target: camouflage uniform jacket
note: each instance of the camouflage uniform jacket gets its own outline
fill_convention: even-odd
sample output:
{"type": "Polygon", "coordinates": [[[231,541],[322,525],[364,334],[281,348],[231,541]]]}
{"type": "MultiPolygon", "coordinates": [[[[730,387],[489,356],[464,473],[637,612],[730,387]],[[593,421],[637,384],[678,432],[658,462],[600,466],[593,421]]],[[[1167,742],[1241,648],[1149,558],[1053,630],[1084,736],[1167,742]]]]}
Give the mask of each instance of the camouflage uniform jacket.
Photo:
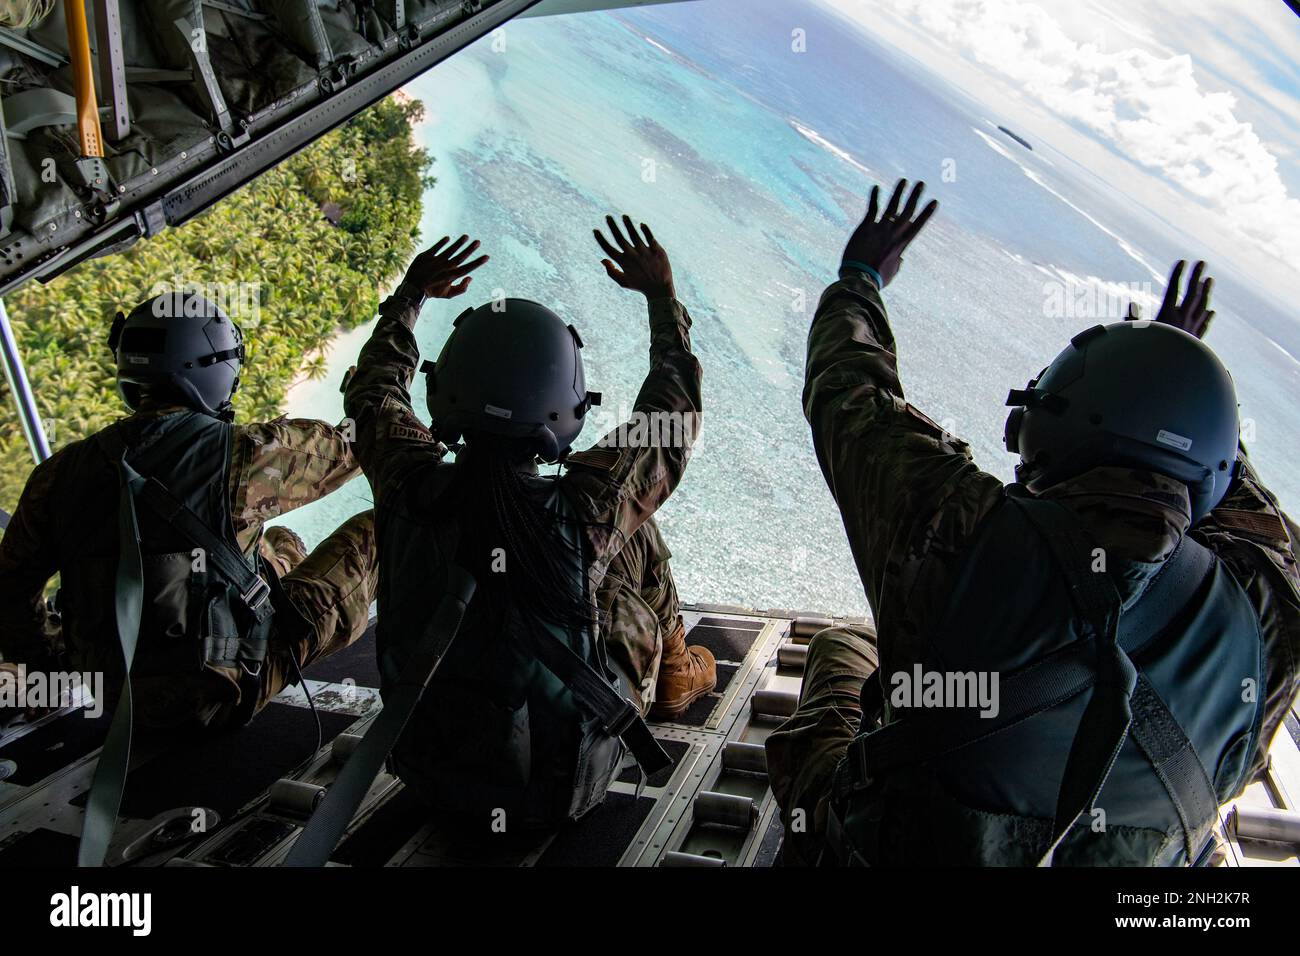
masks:
{"type": "MultiPolygon", "coordinates": [[[[585,530],[591,563],[588,570],[590,593],[595,596],[610,564],[634,532],[658,510],[682,478],[699,425],[701,368],[690,346],[690,316],[678,301],[666,298],[649,302],[650,369],[635,402],[634,416],[668,415],[680,424],[681,442],[636,439],[646,430],[625,425],[616,428],[589,449],[570,455],[560,481],[562,490],[589,524],[585,530]]],[[[409,391],[420,353],[413,332],[422,303],[417,295],[408,299],[401,288],[380,306],[381,318],[358,360],[358,367],[346,391],[345,411],[357,424],[357,456],[373,490],[379,522],[398,496],[419,496],[434,483],[426,481],[447,451],[413,412],[409,391]]]]}
{"type": "MultiPolygon", "coordinates": [[[[927,635],[933,634],[972,534],[1004,494],[1001,481],[976,467],[967,444],[952,436],[906,401],[898,373],[894,340],[880,293],[867,278],[853,273],[825,290],[809,334],[804,405],[822,472],[840,508],[846,533],[876,622],[882,672],[887,675],[927,662],[927,635]]],[[[1241,585],[1258,613],[1265,647],[1265,717],[1251,776],[1263,767],[1269,745],[1297,691],[1300,662],[1300,580],[1287,521],[1276,500],[1247,465],[1244,478],[1190,534],[1217,554],[1241,585]]],[[[1080,515],[1095,542],[1133,567],[1129,579],[1116,581],[1126,602],[1134,601],[1189,527],[1190,508],[1185,485],[1161,476],[1127,469],[1101,468],[1045,492],[1080,515]]]]}
{"type": "MultiPolygon", "coordinates": [[[[63,546],[89,521],[117,520],[118,479],[111,463],[97,450],[93,436],[66,445],[33,470],[0,545],[0,653],[5,661],[28,663],[32,668],[58,666],[66,649],[69,664],[81,671],[120,671],[120,652],[115,636],[76,635],[74,621],[65,621],[67,648],[60,628],[47,615],[44,597],[45,585],[61,568],[63,546]]],[[[233,426],[228,503],[238,545],[247,554],[259,545],[265,522],[327,495],[353,478],[359,469],[343,430],[322,422],[281,418],[270,422],[233,426]]],[[[186,695],[213,705],[238,701],[237,676],[227,668],[213,668],[167,687],[166,696],[179,704],[186,695]]],[[[183,409],[168,406],[145,409],[130,417],[167,415],[183,409]]],[[[113,593],[106,593],[107,620],[112,620],[113,593]]]]}

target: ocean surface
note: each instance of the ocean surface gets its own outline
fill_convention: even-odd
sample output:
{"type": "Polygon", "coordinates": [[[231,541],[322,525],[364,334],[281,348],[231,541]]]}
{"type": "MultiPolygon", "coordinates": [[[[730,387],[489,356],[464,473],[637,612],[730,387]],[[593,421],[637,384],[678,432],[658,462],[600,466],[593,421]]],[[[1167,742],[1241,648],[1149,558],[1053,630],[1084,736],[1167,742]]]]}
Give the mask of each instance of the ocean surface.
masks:
{"type": "MultiPolygon", "coordinates": [[[[846,235],[861,216],[872,183],[923,178],[942,205],[886,294],[908,400],[970,443],[981,467],[1009,481],[1014,461],[1001,447],[1005,394],[1037,372],[1083,327],[1119,318],[1130,291],[1154,314],[1169,266],[1199,247],[1141,209],[1140,197],[1115,195],[1072,160],[1039,142],[1029,151],[997,128],[1002,119],[804,0],[719,0],[628,12],[525,20],[481,41],[406,87],[428,110],[418,138],[435,155],[438,183],[425,198],[425,241],[468,231],[493,257],[463,299],[427,304],[417,334],[425,357],[435,357],[455,315],[498,291],[551,304],[586,340],[587,384],[605,395],[601,429],[631,405],[647,369],[648,335],[642,298],[609,282],[590,232],[609,211],[649,222],[672,258],[679,296],[694,318],[693,342],[704,368],[704,434],[683,483],[660,513],[683,599],[851,613],[868,611],[837,513],[816,464],[800,403],[806,334],[819,294],[833,277],[846,235]],[[807,52],[792,50],[791,24],[807,30],[807,52]]],[[[1226,276],[1216,276],[1217,315],[1210,339],[1235,375],[1253,461],[1285,505],[1300,506],[1300,330],[1289,316],[1226,276]]],[[[339,339],[327,379],[295,388],[285,409],[291,414],[337,420],[343,415],[338,383],[370,331],[367,326],[339,339]]],[[[360,478],[341,492],[284,519],[313,545],[348,515],[370,505],[369,487],[360,478]]]]}

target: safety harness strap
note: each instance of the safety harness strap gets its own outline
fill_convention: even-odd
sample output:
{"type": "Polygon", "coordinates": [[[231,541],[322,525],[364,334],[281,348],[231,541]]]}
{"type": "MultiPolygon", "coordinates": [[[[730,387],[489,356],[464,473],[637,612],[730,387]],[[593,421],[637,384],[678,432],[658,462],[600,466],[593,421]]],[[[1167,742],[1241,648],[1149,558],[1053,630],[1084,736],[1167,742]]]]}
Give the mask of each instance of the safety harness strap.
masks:
{"type": "Polygon", "coordinates": [[[528,616],[528,633],[534,650],[542,664],[568,688],[581,708],[600,723],[605,732],[622,740],[647,777],[671,765],[672,761],[652,733],[637,707],[617,693],[611,685],[578,654],[538,622],[528,616]]]}
{"type": "MultiPolygon", "coordinates": [[[[119,478],[119,550],[115,581],[115,619],[124,668],[122,686],[115,712],[88,793],[78,854],[78,866],[102,866],[114,830],[129,768],[133,720],[131,674],[143,616],[144,588],[143,564],[136,499],[148,501],[146,494],[149,482],[126,459],[130,451],[116,426],[100,431],[98,441],[115,465],[119,478]]],[[[169,458],[206,425],[197,412],[175,427],[173,431],[140,455],[142,468],[169,458]]],[[[202,526],[212,542],[216,541],[229,551],[235,550],[202,526]]],[[[194,542],[216,554],[209,546],[198,540],[194,542]]],[[[239,566],[251,573],[240,557],[239,566]]]]}
{"type": "Polygon", "coordinates": [[[1137,604],[1121,615],[1121,600],[1108,576],[1090,569],[1091,543],[1064,507],[1035,499],[1011,498],[1048,542],[1070,585],[1072,599],[1093,630],[1091,639],[1076,642],[1007,677],[997,718],[983,718],[971,712],[920,713],[855,738],[833,777],[833,808],[851,793],[868,785],[871,779],[902,765],[928,762],[989,737],[1096,687],[1073,741],[1058,797],[1050,844],[1041,861],[1045,864],[1076,820],[1093,805],[1129,732],[1151,764],[1179,816],[1189,864],[1197,859],[1218,799],[1191,742],[1146,678],[1140,675],[1127,655],[1169,627],[1213,569],[1213,554],[1185,536],[1137,604]]]}
{"type": "Polygon", "coordinates": [[[391,689],[385,696],[384,706],[344,766],[293,846],[283,865],[293,867],[319,867],[325,864],[418,705],[425,690],[454,641],[476,587],[474,578],[462,569],[451,565],[445,593],[419,642],[413,649],[391,689]]]}
{"type": "Polygon", "coordinates": [[[124,454],[118,459],[119,489],[119,553],[115,585],[115,612],[118,636],[124,662],[124,673],[120,696],[106,740],[99,757],[85,807],[81,839],[78,848],[78,867],[102,867],[115,826],[125,785],[130,759],[133,716],[133,704],[130,678],[141,625],[143,601],[143,567],[134,498],[144,480],[127,462],[124,454]]]}

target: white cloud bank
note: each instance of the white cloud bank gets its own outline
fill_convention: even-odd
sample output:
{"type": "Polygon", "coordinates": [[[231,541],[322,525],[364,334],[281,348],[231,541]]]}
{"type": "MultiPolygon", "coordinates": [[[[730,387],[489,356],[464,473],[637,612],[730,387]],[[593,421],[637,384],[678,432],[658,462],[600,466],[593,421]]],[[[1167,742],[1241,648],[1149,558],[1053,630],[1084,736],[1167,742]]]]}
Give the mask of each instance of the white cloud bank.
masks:
{"type": "Polygon", "coordinates": [[[1206,90],[1199,85],[1191,55],[1135,47],[1109,52],[1103,43],[1071,37],[1060,19],[1037,3],[1020,0],[827,0],[828,4],[870,28],[884,8],[940,44],[1004,78],[1024,94],[1064,120],[1082,128],[1138,165],[1151,169],[1192,196],[1230,228],[1295,270],[1300,241],[1300,200],[1290,196],[1278,169],[1278,160],[1249,123],[1233,115],[1239,104],[1232,92],[1206,90]]]}

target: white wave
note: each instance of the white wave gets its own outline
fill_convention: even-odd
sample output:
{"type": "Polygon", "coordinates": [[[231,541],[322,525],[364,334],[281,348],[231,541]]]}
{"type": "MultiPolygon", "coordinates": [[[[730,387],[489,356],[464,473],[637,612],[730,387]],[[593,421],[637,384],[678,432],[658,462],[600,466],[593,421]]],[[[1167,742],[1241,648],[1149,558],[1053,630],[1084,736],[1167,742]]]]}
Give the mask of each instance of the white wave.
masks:
{"type": "Polygon", "coordinates": [[[1075,211],[1106,235],[1114,240],[1123,252],[1147,270],[1154,280],[1163,282],[1165,276],[1158,270],[1130,243],[1064,195],[1050,186],[1038,172],[1028,167],[993,138],[977,128],[971,127],[974,132],[997,153],[1015,164],[1027,178],[1075,211]]]}
{"type": "Polygon", "coordinates": [[[1283,346],[1275,340],[1266,337],[1266,340],[1285,357],[1294,364],[1300,365],[1300,361],[1283,346]]]}
{"type": "Polygon", "coordinates": [[[670,56],[676,57],[676,54],[669,48],[647,36],[641,37],[649,44],[664,53],[670,56]]]}
{"type": "Polygon", "coordinates": [[[978,128],[972,127],[972,131],[976,133],[986,144],[998,154],[1024,168],[1019,162],[1004,145],[978,128]]]}
{"type": "Polygon", "coordinates": [[[876,178],[874,172],[867,166],[857,160],[846,150],[828,140],[815,130],[805,126],[792,119],[788,119],[790,124],[799,134],[872,178],[876,178]]]}

